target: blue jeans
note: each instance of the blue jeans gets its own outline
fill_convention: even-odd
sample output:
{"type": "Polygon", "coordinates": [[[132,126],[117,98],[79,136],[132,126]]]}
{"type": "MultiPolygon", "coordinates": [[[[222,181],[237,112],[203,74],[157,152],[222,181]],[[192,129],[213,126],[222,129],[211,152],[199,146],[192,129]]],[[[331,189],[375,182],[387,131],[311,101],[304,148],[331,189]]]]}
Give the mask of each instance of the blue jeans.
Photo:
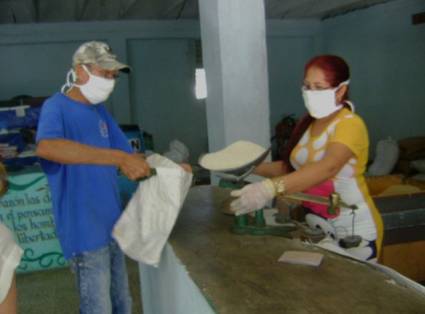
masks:
{"type": "Polygon", "coordinates": [[[128,278],[124,255],[115,241],[112,241],[109,245],[95,251],[85,252],[77,255],[70,260],[71,264],[71,270],[75,273],[80,300],[80,314],[131,314],[131,299],[128,282],[128,278]]]}

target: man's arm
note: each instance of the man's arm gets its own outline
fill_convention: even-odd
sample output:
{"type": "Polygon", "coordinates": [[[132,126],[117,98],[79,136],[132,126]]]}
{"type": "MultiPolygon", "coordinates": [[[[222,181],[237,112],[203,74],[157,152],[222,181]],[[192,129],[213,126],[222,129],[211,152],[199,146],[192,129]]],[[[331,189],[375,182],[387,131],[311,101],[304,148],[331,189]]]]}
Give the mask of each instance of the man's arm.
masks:
{"type": "Polygon", "coordinates": [[[38,142],[36,153],[39,157],[62,164],[83,164],[106,165],[110,165],[118,167],[124,175],[133,180],[150,175],[150,169],[146,161],[135,154],[130,154],[120,150],[99,148],[64,139],[45,139],[38,142]]]}

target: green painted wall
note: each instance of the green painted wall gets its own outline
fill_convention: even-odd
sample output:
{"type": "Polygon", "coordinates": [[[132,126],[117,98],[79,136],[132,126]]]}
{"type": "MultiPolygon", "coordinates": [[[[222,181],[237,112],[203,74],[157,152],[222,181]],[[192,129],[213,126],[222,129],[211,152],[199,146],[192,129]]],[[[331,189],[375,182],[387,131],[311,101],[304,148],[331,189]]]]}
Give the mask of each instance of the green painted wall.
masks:
{"type": "MultiPolygon", "coordinates": [[[[89,40],[106,40],[120,59],[128,63],[134,69],[129,76],[122,75],[111,98],[108,102],[108,108],[120,123],[135,123],[148,132],[153,134],[157,151],[161,153],[167,150],[168,142],[176,138],[187,144],[192,152],[191,161],[196,162],[200,154],[206,152],[208,147],[205,103],[194,98],[194,74],[196,63],[194,42],[200,37],[198,21],[127,21],[123,22],[106,22],[17,25],[0,25],[0,70],[8,75],[0,76],[0,100],[5,100],[17,95],[47,96],[59,90],[65,80],[65,75],[71,65],[71,57],[76,48],[83,42],[89,40]]],[[[302,74],[301,69],[306,59],[314,53],[316,45],[316,35],[320,27],[320,21],[269,21],[267,25],[268,43],[270,98],[272,128],[282,115],[303,110],[299,89],[302,74]]]]}
{"type": "Polygon", "coordinates": [[[363,117],[369,127],[371,141],[374,146],[377,140],[391,136],[397,139],[413,136],[425,135],[425,24],[412,25],[411,20],[412,14],[425,11],[425,0],[401,0],[353,12],[349,14],[323,21],[323,52],[341,55],[348,61],[351,67],[351,88],[350,93],[358,111],[363,117]]]}
{"type": "MultiPolygon", "coordinates": [[[[0,69],[4,75],[0,76],[0,100],[23,94],[38,96],[46,96],[58,91],[63,83],[71,62],[71,55],[82,41],[97,39],[107,41],[122,60],[128,62],[133,68],[133,74],[121,78],[107,106],[120,123],[136,123],[153,135],[158,152],[163,153],[172,139],[177,138],[186,143],[192,151],[192,162],[196,161],[199,155],[208,149],[205,104],[194,97],[194,71],[196,64],[194,42],[200,35],[198,21],[125,21],[121,22],[97,22],[0,26],[0,69]]],[[[397,138],[425,134],[425,124],[421,121],[425,115],[425,24],[411,26],[411,14],[425,11],[425,0],[399,0],[322,21],[315,20],[267,21],[267,35],[271,131],[284,114],[294,113],[299,116],[305,111],[300,90],[305,62],[311,57],[319,53],[330,53],[342,55],[350,64],[352,71],[351,96],[369,127],[373,147],[378,139],[390,136],[397,138]]]]}

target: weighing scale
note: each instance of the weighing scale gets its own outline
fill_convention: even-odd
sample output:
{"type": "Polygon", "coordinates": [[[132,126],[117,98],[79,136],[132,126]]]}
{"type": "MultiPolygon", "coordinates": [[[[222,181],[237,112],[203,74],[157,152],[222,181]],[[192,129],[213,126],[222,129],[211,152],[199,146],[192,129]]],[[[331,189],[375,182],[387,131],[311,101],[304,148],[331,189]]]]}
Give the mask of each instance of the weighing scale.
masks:
{"type": "MultiPolygon", "coordinates": [[[[297,230],[296,224],[290,224],[279,226],[268,226],[265,221],[264,214],[264,208],[253,210],[253,218],[250,213],[235,216],[233,225],[231,231],[236,234],[263,235],[272,235],[292,238],[291,232],[297,230]]],[[[328,197],[318,196],[302,193],[296,193],[288,195],[283,195],[284,198],[293,200],[313,202],[318,204],[327,205],[329,214],[335,215],[340,207],[348,208],[352,210],[353,218],[353,234],[341,240],[341,246],[348,248],[358,246],[361,241],[361,237],[354,234],[354,212],[358,207],[355,205],[348,205],[342,201],[338,193],[333,193],[328,197]]],[[[220,178],[219,187],[230,189],[241,189],[247,183],[243,180],[250,175],[258,165],[264,161],[270,151],[270,147],[251,161],[239,167],[230,169],[215,170],[207,169],[213,172],[220,178]]],[[[203,155],[198,162],[202,166],[202,161],[203,155]]]]}
{"type": "MultiPolygon", "coordinates": [[[[234,217],[234,222],[232,226],[231,231],[236,234],[263,235],[273,235],[287,237],[291,237],[290,232],[294,231],[298,228],[293,224],[284,226],[268,226],[265,221],[263,208],[254,210],[253,215],[249,214],[238,215],[234,217]]],[[[212,171],[220,178],[219,185],[220,187],[228,189],[241,189],[247,183],[243,180],[252,173],[257,165],[264,161],[271,149],[267,149],[256,158],[248,163],[240,167],[229,169],[225,169],[218,171],[212,171]]],[[[202,156],[199,163],[202,167],[202,156]]]]}

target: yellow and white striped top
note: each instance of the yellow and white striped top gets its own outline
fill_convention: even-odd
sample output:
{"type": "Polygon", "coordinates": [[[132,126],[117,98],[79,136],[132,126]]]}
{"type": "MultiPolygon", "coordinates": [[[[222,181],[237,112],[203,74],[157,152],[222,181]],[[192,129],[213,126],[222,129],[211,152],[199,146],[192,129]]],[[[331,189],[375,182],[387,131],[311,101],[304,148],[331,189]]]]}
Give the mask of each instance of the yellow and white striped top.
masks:
{"type": "MultiPolygon", "coordinates": [[[[298,143],[292,151],[290,158],[291,163],[296,170],[308,164],[316,162],[320,160],[325,156],[326,150],[329,144],[335,142],[345,145],[352,151],[354,155],[341,169],[338,174],[325,183],[332,190],[328,193],[336,192],[340,194],[341,198],[345,203],[358,206],[355,215],[355,234],[362,236],[363,239],[370,241],[376,241],[378,256],[381,248],[383,236],[383,224],[382,219],[369,193],[364,175],[368,158],[369,141],[367,129],[362,119],[356,114],[345,108],[344,107],[322,133],[317,136],[311,136],[311,126],[306,131],[298,143]]],[[[352,232],[352,214],[350,209],[345,208],[341,208],[339,215],[335,217],[327,217],[334,226],[337,233],[337,237],[341,239],[352,232]]]]}

